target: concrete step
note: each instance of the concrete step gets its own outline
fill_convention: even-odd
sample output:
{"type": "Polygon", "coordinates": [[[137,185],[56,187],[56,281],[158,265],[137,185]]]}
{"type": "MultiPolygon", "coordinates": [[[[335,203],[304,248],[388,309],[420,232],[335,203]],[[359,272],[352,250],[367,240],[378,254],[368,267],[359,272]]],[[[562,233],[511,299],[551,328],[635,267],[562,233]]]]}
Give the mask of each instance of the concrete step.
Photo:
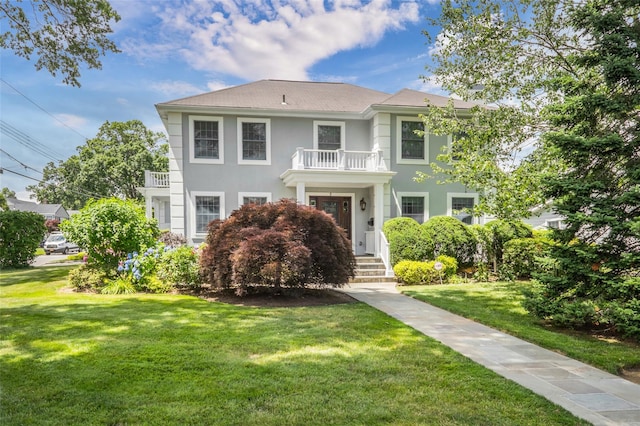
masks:
{"type": "Polygon", "coordinates": [[[382,263],[381,259],[377,257],[369,256],[356,256],[355,259],[356,259],[356,263],[360,264],[373,263],[382,263]]]}
{"type": "Polygon", "coordinates": [[[384,270],[385,268],[384,264],[382,262],[378,263],[356,263],[356,269],[362,269],[360,270],[371,269],[380,269],[384,270]]]}
{"type": "Polygon", "coordinates": [[[386,283],[397,283],[396,278],[394,277],[389,277],[382,275],[383,276],[357,276],[349,281],[352,283],[365,283],[369,282],[386,283]]]}
{"type": "Polygon", "coordinates": [[[385,268],[373,269],[360,269],[356,268],[355,271],[355,275],[358,276],[384,276],[386,272],[385,268]]]}
{"type": "Polygon", "coordinates": [[[365,283],[369,282],[386,283],[397,283],[396,277],[390,277],[386,276],[386,269],[381,259],[371,256],[356,256],[355,274],[355,278],[350,280],[351,283],[365,283]]]}

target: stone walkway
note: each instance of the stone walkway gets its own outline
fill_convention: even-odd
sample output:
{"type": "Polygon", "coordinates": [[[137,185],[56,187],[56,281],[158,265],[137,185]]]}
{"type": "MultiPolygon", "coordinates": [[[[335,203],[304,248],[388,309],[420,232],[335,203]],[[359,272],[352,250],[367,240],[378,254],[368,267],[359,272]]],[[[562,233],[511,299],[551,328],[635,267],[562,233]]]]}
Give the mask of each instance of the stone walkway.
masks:
{"type": "Polygon", "coordinates": [[[394,284],[384,283],[359,283],[344,287],[342,291],[363,302],[403,322],[413,328],[443,343],[461,354],[561,406],[578,417],[597,425],[640,425],[640,386],[616,376],[490,328],[401,294],[396,289],[394,284]]]}

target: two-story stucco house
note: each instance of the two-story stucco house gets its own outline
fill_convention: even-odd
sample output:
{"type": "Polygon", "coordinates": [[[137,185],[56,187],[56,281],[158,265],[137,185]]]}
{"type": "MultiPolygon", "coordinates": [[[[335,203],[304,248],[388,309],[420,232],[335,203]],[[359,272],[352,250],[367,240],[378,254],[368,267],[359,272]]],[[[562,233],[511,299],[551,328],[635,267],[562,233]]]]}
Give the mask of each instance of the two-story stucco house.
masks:
{"type": "MultiPolygon", "coordinates": [[[[384,221],[397,216],[408,216],[422,222],[435,215],[454,215],[478,202],[478,194],[468,192],[462,185],[438,185],[435,180],[419,183],[413,181],[417,170],[430,171],[429,165],[451,143],[451,138],[425,133],[425,137],[417,136],[414,131],[423,127],[418,115],[426,109],[425,98],[434,106],[445,106],[448,98],[405,89],[393,95],[349,84],[313,82],[264,80],[155,105],[169,134],[169,174],[148,172],[146,186],[139,190],[145,195],[148,214],[154,214],[161,227],[185,235],[191,243],[203,242],[208,224],[213,219],[226,217],[244,203],[262,203],[287,198],[327,211],[348,232],[355,255],[380,254],[382,249],[381,228],[384,221]]],[[[462,110],[472,107],[470,103],[455,100],[454,106],[462,110]]],[[[479,219],[467,217],[469,223],[479,219]]]]}

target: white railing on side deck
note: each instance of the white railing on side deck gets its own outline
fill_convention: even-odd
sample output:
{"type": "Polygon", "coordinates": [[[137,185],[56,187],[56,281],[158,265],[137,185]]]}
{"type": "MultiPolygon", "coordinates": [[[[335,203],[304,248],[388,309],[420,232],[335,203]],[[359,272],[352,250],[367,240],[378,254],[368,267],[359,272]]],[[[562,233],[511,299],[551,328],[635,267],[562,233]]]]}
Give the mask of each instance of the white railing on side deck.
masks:
{"type": "Polygon", "coordinates": [[[152,188],[169,188],[169,172],[153,172],[145,169],[145,187],[152,188]]]}
{"type": "Polygon", "coordinates": [[[292,157],[292,169],[297,170],[313,169],[320,170],[346,170],[369,171],[386,171],[387,169],[381,151],[356,151],[334,150],[314,150],[298,148],[292,157]]]}
{"type": "Polygon", "coordinates": [[[385,276],[395,276],[391,265],[390,258],[390,251],[389,244],[383,232],[380,229],[379,233],[380,239],[380,255],[381,259],[385,266],[386,271],[385,276]]]}

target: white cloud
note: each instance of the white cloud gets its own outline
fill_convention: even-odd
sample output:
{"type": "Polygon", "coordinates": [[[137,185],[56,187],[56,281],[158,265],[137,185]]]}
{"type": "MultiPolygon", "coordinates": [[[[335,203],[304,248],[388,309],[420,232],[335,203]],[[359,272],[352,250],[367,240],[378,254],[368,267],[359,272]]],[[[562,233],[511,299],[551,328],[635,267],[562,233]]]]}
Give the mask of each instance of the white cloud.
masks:
{"type": "Polygon", "coordinates": [[[162,23],[157,32],[162,38],[149,45],[135,41],[126,41],[121,44],[123,50],[137,57],[165,57],[178,54],[194,69],[211,72],[218,75],[230,75],[245,79],[277,78],[307,80],[309,68],[316,63],[337,53],[359,47],[374,45],[389,31],[404,29],[405,24],[419,22],[419,4],[416,0],[394,4],[391,0],[360,1],[356,0],[339,0],[329,3],[319,0],[253,0],[247,1],[225,0],[214,2],[203,0],[193,0],[179,5],[169,4],[157,15],[162,23]]]}
{"type": "Polygon", "coordinates": [[[432,94],[436,95],[447,96],[451,96],[448,92],[444,90],[442,86],[438,83],[433,75],[429,75],[414,81],[409,85],[410,88],[432,94]]]}
{"type": "Polygon", "coordinates": [[[209,91],[215,91],[223,89],[229,87],[229,85],[221,81],[214,80],[207,83],[207,87],[209,91]]]}
{"type": "Polygon", "coordinates": [[[184,97],[202,93],[203,90],[189,83],[181,81],[164,81],[160,82],[154,82],[149,85],[154,90],[162,93],[166,97],[174,97],[172,98],[184,97]]]}
{"type": "Polygon", "coordinates": [[[70,127],[76,129],[84,126],[87,122],[86,118],[71,114],[60,113],[53,116],[57,119],[57,123],[53,123],[57,126],[61,126],[70,127]]]}

